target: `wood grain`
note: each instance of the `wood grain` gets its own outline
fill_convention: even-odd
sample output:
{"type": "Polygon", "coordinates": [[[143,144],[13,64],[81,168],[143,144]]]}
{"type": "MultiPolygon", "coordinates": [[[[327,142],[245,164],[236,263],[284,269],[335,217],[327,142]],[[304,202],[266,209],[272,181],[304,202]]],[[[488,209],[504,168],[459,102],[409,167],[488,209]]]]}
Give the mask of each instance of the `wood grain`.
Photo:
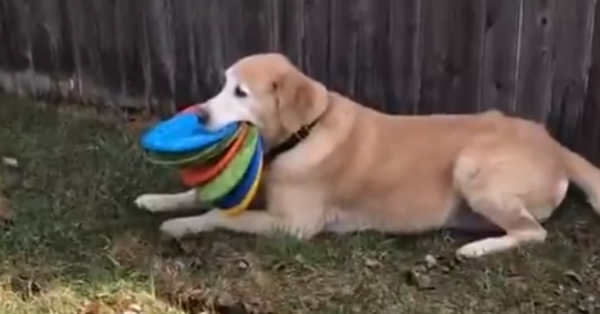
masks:
{"type": "Polygon", "coordinates": [[[515,111],[525,118],[546,123],[550,111],[552,91],[552,83],[554,74],[553,53],[553,31],[555,20],[555,0],[527,0],[522,2],[522,15],[519,57],[517,71],[517,85],[515,111]]]}
{"type": "Polygon", "coordinates": [[[495,108],[505,112],[514,112],[516,108],[516,79],[519,39],[521,35],[520,21],[522,21],[521,0],[486,0],[484,45],[483,60],[480,110],[495,108]]]}
{"type": "Polygon", "coordinates": [[[422,7],[421,11],[423,23],[422,32],[422,67],[419,106],[419,112],[424,113],[444,112],[449,113],[473,112],[478,110],[480,99],[481,66],[483,49],[484,15],[485,2],[478,0],[451,0],[447,1],[427,0],[422,2],[422,7]]]}
{"type": "Polygon", "coordinates": [[[597,0],[272,0],[88,0],[0,0],[0,87],[7,92],[41,95],[52,93],[98,104],[149,111],[164,116],[189,103],[203,101],[218,91],[223,81],[223,71],[239,58],[259,52],[282,52],[309,75],[331,88],[375,109],[396,114],[476,112],[492,108],[545,123],[559,140],[591,156],[600,157],[600,144],[587,138],[600,136],[599,116],[600,24],[597,0]]]}

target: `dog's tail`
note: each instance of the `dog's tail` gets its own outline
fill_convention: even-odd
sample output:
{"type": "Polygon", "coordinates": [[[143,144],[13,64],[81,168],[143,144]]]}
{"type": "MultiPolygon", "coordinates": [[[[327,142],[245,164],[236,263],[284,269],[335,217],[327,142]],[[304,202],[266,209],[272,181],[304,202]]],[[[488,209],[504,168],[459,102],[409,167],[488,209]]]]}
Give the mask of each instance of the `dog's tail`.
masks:
{"type": "Polygon", "coordinates": [[[585,194],[587,195],[588,201],[596,213],[600,214],[600,169],[576,153],[563,146],[562,148],[562,156],[569,179],[582,189],[585,194]]]}

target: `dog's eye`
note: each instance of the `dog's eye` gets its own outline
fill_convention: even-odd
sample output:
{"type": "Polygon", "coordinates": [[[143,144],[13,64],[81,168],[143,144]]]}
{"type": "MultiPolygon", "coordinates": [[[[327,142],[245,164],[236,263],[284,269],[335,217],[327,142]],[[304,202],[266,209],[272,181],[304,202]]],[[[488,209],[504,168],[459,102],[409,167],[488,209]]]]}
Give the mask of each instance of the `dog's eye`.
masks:
{"type": "Polygon", "coordinates": [[[247,94],[244,90],[243,91],[239,85],[235,87],[234,91],[234,95],[239,98],[243,98],[247,96],[247,94]]]}

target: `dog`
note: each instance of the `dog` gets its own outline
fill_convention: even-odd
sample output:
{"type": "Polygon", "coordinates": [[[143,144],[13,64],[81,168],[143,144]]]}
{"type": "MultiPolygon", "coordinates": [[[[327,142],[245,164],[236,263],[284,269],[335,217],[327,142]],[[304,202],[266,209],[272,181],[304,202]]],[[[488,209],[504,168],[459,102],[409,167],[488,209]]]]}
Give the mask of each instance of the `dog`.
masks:
{"type": "MultiPolygon", "coordinates": [[[[276,52],[243,57],[225,71],[226,82],[218,94],[204,103],[196,105],[198,113],[206,119],[209,128],[218,128],[235,121],[246,121],[256,126],[264,139],[269,153],[276,152],[268,162],[261,184],[266,202],[266,208],[245,211],[238,216],[230,217],[214,209],[202,215],[168,220],[161,225],[161,231],[175,238],[221,229],[259,235],[287,234],[304,241],[324,232],[341,234],[368,230],[400,234],[418,233],[446,228],[473,230],[500,229],[501,235],[484,238],[462,245],[455,254],[472,258],[512,249],[527,244],[542,243],[548,234],[543,225],[564,198],[571,181],[583,189],[595,211],[600,214],[600,171],[582,157],[564,147],[551,137],[543,125],[507,115],[495,110],[473,114],[400,116],[378,112],[328,89],[302,72],[286,57],[276,52]]],[[[135,200],[136,206],[153,212],[173,211],[199,207],[194,190],[175,194],[143,194],[135,200]]]]}

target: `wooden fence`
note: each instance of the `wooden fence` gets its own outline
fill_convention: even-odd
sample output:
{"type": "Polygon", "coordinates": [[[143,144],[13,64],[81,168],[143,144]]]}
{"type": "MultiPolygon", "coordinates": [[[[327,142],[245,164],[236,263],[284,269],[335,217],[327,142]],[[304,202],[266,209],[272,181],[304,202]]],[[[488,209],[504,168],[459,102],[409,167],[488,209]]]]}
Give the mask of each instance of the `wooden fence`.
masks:
{"type": "Polygon", "coordinates": [[[547,123],[558,139],[600,161],[600,91],[597,87],[600,73],[600,10],[595,0],[0,0],[0,87],[8,92],[68,97],[107,105],[150,110],[159,113],[172,112],[174,105],[203,100],[216,91],[221,83],[223,70],[238,58],[248,54],[267,51],[281,51],[312,76],[334,89],[373,107],[393,113],[472,112],[495,108],[547,123]]]}

